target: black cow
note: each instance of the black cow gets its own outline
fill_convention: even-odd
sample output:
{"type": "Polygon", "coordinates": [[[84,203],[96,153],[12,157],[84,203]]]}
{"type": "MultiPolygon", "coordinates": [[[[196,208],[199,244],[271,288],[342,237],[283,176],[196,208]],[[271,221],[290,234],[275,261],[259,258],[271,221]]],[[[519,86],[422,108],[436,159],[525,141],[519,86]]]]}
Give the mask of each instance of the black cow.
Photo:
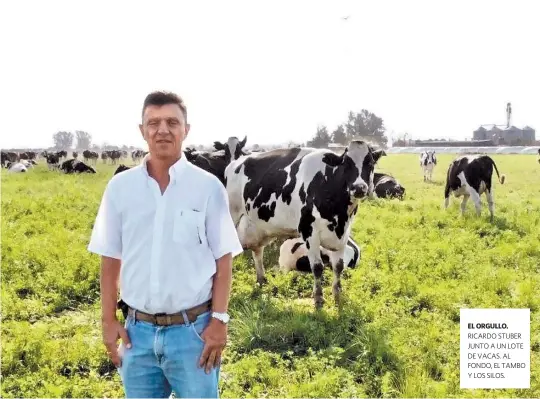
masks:
{"type": "Polygon", "coordinates": [[[389,175],[381,173],[374,173],[374,177],[373,181],[374,187],[374,192],[378,198],[398,198],[402,200],[405,193],[405,188],[393,177],[389,175]]]}
{"type": "Polygon", "coordinates": [[[308,251],[308,257],[314,278],[314,298],[316,309],[323,305],[322,281],[323,265],[320,247],[330,251],[330,261],[334,273],[333,292],[335,300],[339,302],[345,248],[348,241],[352,221],[356,213],[359,200],[369,195],[372,188],[374,168],[383,151],[376,151],[365,142],[356,140],[351,142],[341,156],[329,150],[309,148],[286,148],[248,155],[231,162],[225,170],[226,185],[231,213],[243,248],[252,250],[259,285],[265,282],[263,259],[264,247],[276,239],[302,238],[308,251]]]}
{"type": "Polygon", "coordinates": [[[82,162],[77,160],[78,159],[73,159],[63,162],[60,168],[63,171],[67,174],[80,173],[96,173],[96,171],[91,167],[82,162]]]}
{"type": "Polygon", "coordinates": [[[127,165],[121,164],[120,164],[114,173],[114,175],[115,175],[122,172],[130,169],[130,167],[125,166],[127,165]]]}
{"type": "Polygon", "coordinates": [[[493,221],[494,207],[492,188],[492,176],[494,167],[501,184],[505,183],[505,175],[500,175],[495,162],[487,155],[479,155],[473,156],[469,155],[456,158],[449,166],[444,194],[445,198],[445,208],[448,208],[451,191],[457,197],[463,196],[461,207],[461,213],[464,214],[466,207],[467,200],[471,197],[475,206],[477,215],[480,216],[481,212],[481,204],[480,195],[485,192],[488,204],[488,208],[490,213],[490,220],[493,221]]]}

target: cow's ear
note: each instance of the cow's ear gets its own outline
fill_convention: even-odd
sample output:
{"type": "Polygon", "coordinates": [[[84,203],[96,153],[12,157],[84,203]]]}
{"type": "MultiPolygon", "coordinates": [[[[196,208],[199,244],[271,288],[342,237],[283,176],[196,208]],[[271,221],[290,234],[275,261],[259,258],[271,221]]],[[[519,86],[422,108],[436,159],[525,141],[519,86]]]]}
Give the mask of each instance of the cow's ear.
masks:
{"type": "Polygon", "coordinates": [[[218,141],[214,141],[214,147],[217,151],[222,150],[226,149],[225,148],[224,144],[222,144],[222,143],[218,141]]]}
{"type": "Polygon", "coordinates": [[[338,155],[334,153],[331,152],[324,155],[322,161],[328,165],[332,167],[334,167],[338,166],[342,164],[344,160],[344,158],[348,150],[347,147],[342,155],[338,155]]]}
{"type": "Polygon", "coordinates": [[[240,148],[243,148],[245,146],[247,139],[247,134],[244,139],[241,141],[240,142],[240,148]]]}
{"type": "Polygon", "coordinates": [[[381,156],[385,156],[387,155],[384,150],[377,150],[372,153],[373,158],[375,163],[377,163],[381,156]]]}

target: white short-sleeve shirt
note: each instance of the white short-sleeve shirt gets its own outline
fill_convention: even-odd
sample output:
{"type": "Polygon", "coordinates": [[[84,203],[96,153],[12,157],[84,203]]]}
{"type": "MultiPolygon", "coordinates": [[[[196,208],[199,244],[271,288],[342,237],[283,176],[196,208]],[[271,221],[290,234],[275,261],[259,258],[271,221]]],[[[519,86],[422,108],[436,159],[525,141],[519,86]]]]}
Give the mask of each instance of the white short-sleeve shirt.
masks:
{"type": "Polygon", "coordinates": [[[204,302],[212,297],[213,276],[216,271],[216,260],[230,252],[233,257],[243,252],[229,209],[227,192],[222,183],[214,176],[188,162],[183,155],[169,170],[170,182],[162,196],[158,183],[148,175],[146,164],[148,154],[141,164],[114,176],[107,184],[96,218],[88,248],[90,252],[121,260],[120,279],[121,298],[134,309],[149,313],[173,313],[190,308],[204,302]]]}

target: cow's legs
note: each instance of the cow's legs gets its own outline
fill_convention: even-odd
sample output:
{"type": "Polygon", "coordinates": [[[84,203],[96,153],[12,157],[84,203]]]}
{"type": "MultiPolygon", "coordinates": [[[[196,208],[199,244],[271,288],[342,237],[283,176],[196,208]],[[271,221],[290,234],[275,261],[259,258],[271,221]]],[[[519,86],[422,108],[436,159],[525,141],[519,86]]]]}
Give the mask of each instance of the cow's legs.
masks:
{"type": "Polygon", "coordinates": [[[492,190],[486,190],[486,195],[488,204],[488,208],[490,213],[490,220],[492,223],[494,216],[494,206],[493,195],[491,191],[492,190]]]}
{"type": "Polygon", "coordinates": [[[463,197],[461,204],[461,211],[462,217],[464,214],[466,209],[466,205],[468,200],[470,196],[468,194],[464,194],[463,197]]]}
{"type": "Polygon", "coordinates": [[[324,268],[323,263],[321,258],[320,243],[319,236],[315,237],[315,231],[313,235],[306,240],[306,245],[308,249],[308,257],[314,278],[313,292],[315,308],[318,309],[322,308],[324,302],[322,286],[322,277],[324,268]]]}
{"type": "Polygon", "coordinates": [[[341,293],[342,289],[341,282],[341,275],[344,268],[344,264],[343,260],[345,247],[342,251],[330,252],[329,256],[333,271],[334,277],[332,287],[333,294],[336,305],[339,306],[341,302],[341,293]]]}
{"type": "Polygon", "coordinates": [[[471,198],[474,203],[476,210],[477,217],[481,215],[481,201],[480,196],[472,187],[468,186],[467,189],[469,193],[471,198]]]}
{"type": "Polygon", "coordinates": [[[260,285],[266,284],[267,280],[265,274],[264,266],[263,262],[264,246],[260,247],[259,247],[252,250],[256,270],[257,282],[260,285]]]}

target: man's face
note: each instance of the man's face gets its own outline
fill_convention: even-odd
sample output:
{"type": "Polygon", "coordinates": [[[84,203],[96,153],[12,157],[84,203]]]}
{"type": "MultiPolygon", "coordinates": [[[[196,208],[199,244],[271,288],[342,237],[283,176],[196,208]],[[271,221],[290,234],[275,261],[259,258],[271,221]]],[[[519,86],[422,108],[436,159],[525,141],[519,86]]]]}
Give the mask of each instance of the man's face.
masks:
{"type": "Polygon", "coordinates": [[[143,117],[143,122],[139,127],[144,139],[148,144],[150,154],[160,159],[164,159],[177,158],[181,152],[183,142],[188,134],[190,126],[186,123],[183,113],[178,105],[174,104],[167,104],[162,106],[158,106],[150,105],[145,109],[143,117]]]}

